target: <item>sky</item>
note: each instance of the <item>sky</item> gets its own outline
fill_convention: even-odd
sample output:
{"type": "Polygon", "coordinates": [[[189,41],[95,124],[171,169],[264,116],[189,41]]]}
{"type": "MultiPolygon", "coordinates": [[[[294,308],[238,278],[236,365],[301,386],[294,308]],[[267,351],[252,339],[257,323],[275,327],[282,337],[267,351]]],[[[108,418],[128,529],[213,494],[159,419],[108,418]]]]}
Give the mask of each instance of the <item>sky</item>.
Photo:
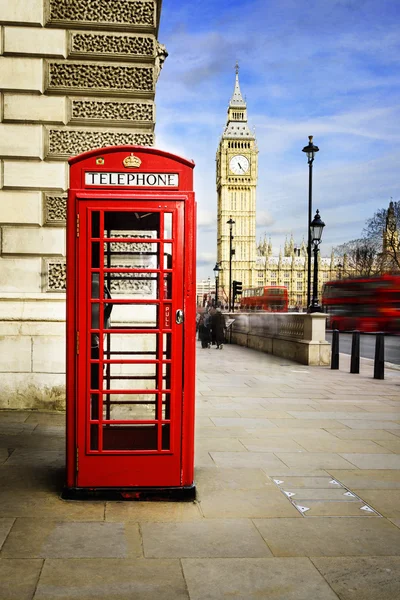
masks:
{"type": "Polygon", "coordinates": [[[308,184],[307,155],[301,151],[311,134],[320,150],[315,158],[313,170],[313,214],[318,207],[326,225],[321,246],[322,255],[329,255],[333,247],[360,236],[365,222],[377,209],[387,207],[390,199],[400,200],[400,0],[256,0],[163,0],[159,37],[169,53],[158,81],[156,95],[156,146],[195,161],[195,188],[198,205],[198,279],[212,277],[216,258],[216,230],[217,198],[215,180],[215,156],[226,122],[228,105],[234,89],[236,60],[240,66],[239,76],[242,95],[246,98],[250,130],[255,130],[258,145],[257,238],[271,236],[274,252],[278,254],[288,236],[293,235],[296,244],[307,238],[308,184]]]}

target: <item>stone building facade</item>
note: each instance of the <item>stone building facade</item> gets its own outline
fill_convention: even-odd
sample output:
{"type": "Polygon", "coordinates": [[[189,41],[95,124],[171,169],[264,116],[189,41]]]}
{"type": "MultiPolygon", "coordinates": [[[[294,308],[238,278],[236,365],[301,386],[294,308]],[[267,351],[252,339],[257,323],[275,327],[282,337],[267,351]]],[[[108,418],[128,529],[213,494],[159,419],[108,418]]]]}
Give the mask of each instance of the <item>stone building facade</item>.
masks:
{"type": "Polygon", "coordinates": [[[155,120],[155,85],[167,53],[157,39],[162,0],[0,0],[0,220],[1,238],[0,263],[0,407],[62,407],[64,401],[65,355],[65,239],[66,193],[68,186],[68,158],[93,148],[124,144],[153,145],[155,120]]]}
{"type": "MultiPolygon", "coordinates": [[[[288,242],[287,238],[284,245],[284,252],[273,256],[271,242],[264,236],[257,246],[257,256],[256,260],[257,270],[257,286],[282,285],[286,286],[288,290],[289,307],[302,309],[306,310],[307,304],[307,247],[304,241],[300,245],[296,246],[292,235],[288,242]]],[[[318,282],[319,298],[321,298],[322,288],[326,282],[337,278],[339,262],[332,252],[331,257],[322,257],[318,254],[318,282]]]]}

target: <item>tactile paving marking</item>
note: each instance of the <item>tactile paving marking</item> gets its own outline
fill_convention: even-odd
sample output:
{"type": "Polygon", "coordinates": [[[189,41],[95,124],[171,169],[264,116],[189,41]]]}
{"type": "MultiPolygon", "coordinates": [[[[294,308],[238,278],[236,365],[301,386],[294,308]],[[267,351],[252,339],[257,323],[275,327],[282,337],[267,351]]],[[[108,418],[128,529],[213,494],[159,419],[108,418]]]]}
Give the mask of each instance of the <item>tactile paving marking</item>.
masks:
{"type": "Polygon", "coordinates": [[[328,476],[304,477],[289,476],[291,477],[271,478],[272,480],[299,512],[304,516],[310,517],[314,516],[341,517],[381,517],[382,515],[363,501],[360,497],[350,490],[337,480],[328,476]]]}

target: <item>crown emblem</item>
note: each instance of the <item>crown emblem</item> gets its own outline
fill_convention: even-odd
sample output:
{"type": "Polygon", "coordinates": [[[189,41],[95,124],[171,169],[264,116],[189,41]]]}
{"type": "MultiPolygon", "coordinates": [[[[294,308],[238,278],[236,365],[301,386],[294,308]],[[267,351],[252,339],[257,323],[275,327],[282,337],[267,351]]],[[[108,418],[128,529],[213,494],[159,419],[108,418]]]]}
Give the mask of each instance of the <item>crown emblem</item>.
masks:
{"type": "Polygon", "coordinates": [[[140,166],[142,161],[141,162],[140,158],[131,153],[130,155],[126,157],[123,161],[123,165],[127,168],[133,168],[138,167],[140,166]]]}

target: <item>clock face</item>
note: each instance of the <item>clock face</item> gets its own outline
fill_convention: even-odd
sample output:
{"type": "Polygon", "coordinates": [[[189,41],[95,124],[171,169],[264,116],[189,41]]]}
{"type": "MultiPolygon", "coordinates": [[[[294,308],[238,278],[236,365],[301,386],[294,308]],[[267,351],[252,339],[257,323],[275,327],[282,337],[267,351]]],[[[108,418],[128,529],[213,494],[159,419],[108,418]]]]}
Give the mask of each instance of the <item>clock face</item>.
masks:
{"type": "Polygon", "coordinates": [[[230,169],[233,173],[237,175],[244,174],[248,171],[249,167],[249,162],[247,158],[245,156],[241,155],[237,155],[233,157],[232,157],[229,164],[230,169]]]}

